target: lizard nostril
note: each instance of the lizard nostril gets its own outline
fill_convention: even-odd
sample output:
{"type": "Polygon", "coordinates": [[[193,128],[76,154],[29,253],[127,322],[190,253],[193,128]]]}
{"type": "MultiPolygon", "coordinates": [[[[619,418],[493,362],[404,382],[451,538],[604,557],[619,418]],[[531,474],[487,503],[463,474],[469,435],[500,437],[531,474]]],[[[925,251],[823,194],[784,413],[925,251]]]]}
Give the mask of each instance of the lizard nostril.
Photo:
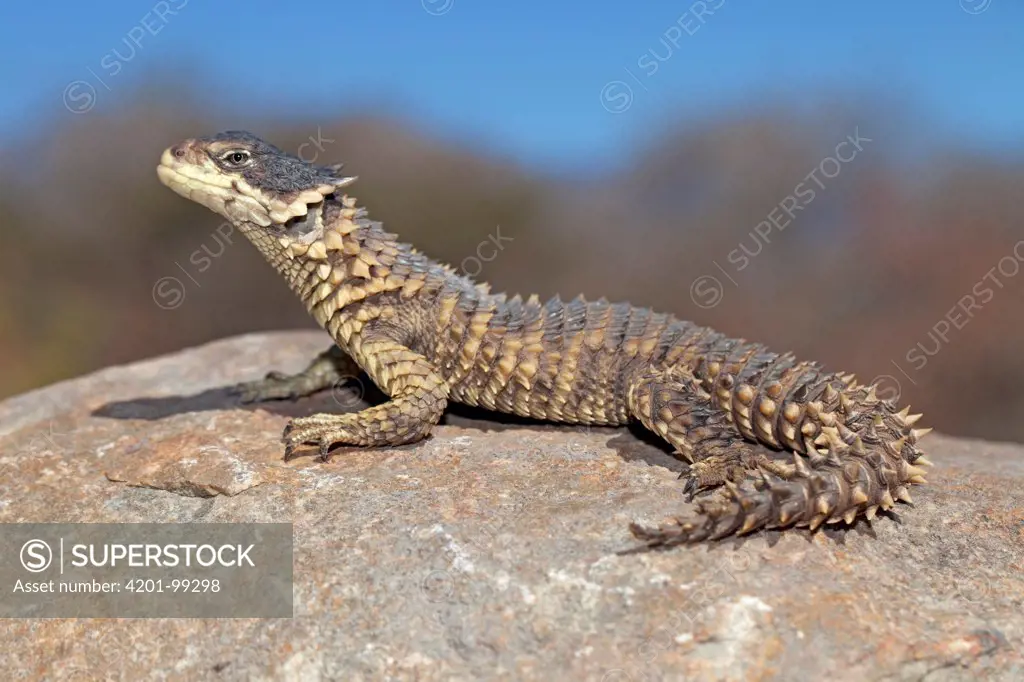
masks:
{"type": "Polygon", "coordinates": [[[177,158],[181,158],[185,156],[186,151],[184,145],[177,145],[172,148],[172,154],[177,158]]]}

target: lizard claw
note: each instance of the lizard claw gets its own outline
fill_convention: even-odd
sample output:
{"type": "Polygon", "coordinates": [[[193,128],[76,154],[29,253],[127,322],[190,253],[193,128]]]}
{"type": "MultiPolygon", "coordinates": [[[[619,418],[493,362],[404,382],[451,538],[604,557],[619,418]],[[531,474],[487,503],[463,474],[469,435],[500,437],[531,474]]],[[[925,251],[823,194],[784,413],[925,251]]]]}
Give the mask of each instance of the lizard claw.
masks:
{"type": "Polygon", "coordinates": [[[687,502],[692,502],[697,494],[700,492],[701,487],[697,477],[691,475],[688,477],[683,489],[683,492],[686,497],[687,502]]]}
{"type": "Polygon", "coordinates": [[[684,496],[687,502],[693,502],[695,498],[703,492],[711,490],[719,485],[721,482],[716,480],[708,481],[706,476],[701,467],[696,464],[690,464],[687,469],[679,474],[679,479],[686,479],[683,489],[684,496]]]}
{"type": "Polygon", "coordinates": [[[317,458],[319,462],[326,462],[330,460],[330,450],[333,445],[340,443],[351,443],[356,442],[351,432],[341,425],[347,421],[347,415],[312,415],[314,416],[293,419],[286,426],[281,437],[285,445],[285,462],[295,457],[294,453],[297,448],[304,444],[316,445],[318,451],[317,458]]]}
{"type": "Polygon", "coordinates": [[[290,436],[293,430],[293,425],[290,421],[285,427],[282,434],[282,442],[284,442],[285,446],[283,461],[287,462],[296,458],[295,451],[299,443],[293,441],[290,436]]]}

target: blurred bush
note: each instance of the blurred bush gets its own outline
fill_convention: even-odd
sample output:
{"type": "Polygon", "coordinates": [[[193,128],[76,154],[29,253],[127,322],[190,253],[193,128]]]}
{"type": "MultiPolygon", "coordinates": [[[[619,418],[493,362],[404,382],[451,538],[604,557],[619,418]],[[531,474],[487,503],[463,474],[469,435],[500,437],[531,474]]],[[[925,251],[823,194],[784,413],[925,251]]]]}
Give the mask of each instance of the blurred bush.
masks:
{"type": "Polygon", "coordinates": [[[253,330],[314,326],[286,287],[240,236],[220,228],[218,217],[162,188],[153,170],[162,149],[183,137],[245,126],[292,152],[324,163],[341,161],[361,179],[356,194],[375,217],[423,250],[505,290],[632,300],[857,373],[862,381],[881,376],[884,392],[926,412],[926,422],[947,433],[1024,441],[1024,271],[1024,166],[1019,159],[984,158],[949,148],[911,155],[901,150],[899,127],[853,110],[823,116],[783,109],[730,112],[660,131],[614,172],[572,177],[532,169],[430,137],[397,118],[349,115],[336,121],[229,119],[183,92],[147,88],[114,114],[59,118],[44,135],[6,144],[0,159],[0,397],[109,365],[253,330]],[[860,148],[836,145],[860,133],[860,148]]]}

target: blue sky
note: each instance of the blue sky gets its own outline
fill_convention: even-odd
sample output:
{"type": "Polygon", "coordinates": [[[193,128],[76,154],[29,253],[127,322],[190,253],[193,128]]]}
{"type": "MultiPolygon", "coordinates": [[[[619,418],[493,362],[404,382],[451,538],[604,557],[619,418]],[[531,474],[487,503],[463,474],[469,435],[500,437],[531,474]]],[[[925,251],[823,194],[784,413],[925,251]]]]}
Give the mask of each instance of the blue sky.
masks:
{"type": "Polygon", "coordinates": [[[4,86],[0,91],[0,139],[18,136],[73,116],[63,105],[84,106],[92,88],[96,99],[87,116],[108,114],[160,68],[200,82],[204,96],[227,106],[287,115],[330,116],[350,108],[380,107],[417,120],[427,131],[489,147],[525,161],[595,163],[615,159],[664,118],[709,116],[731,105],[754,106],[772,100],[798,105],[824,93],[860,101],[868,94],[899,104],[915,126],[955,145],[1017,154],[1024,150],[1024,4],[1017,0],[959,0],[742,2],[735,0],[664,2],[441,0],[298,2],[199,0],[110,0],[100,3],[7,3],[0,28],[0,56],[4,65],[4,86]]]}

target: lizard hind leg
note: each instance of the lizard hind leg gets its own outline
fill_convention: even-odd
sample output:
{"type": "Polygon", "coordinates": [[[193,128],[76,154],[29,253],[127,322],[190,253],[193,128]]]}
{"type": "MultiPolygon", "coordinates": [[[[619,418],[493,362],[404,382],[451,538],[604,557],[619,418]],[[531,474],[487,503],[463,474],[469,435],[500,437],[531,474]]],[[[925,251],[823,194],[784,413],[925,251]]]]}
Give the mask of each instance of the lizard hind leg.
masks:
{"type": "Polygon", "coordinates": [[[737,483],[752,476],[762,477],[768,473],[783,477],[792,476],[793,468],[789,454],[770,449],[762,444],[746,440],[731,423],[728,413],[718,408],[699,380],[685,368],[674,367],[668,369],[646,371],[630,384],[627,400],[631,413],[649,429],[658,434],[675,447],[679,454],[690,462],[689,470],[680,476],[687,479],[684,490],[691,501],[697,493],[729,483],[737,483]]]}
{"type": "Polygon", "coordinates": [[[910,503],[909,486],[925,483],[923,466],[930,465],[915,444],[928,431],[911,429],[918,416],[908,416],[908,411],[897,412],[891,403],[877,400],[871,387],[854,387],[830,378],[813,392],[817,398],[805,404],[808,424],[814,424],[817,434],[805,455],[791,452],[792,466],[735,484],[727,481],[720,496],[699,502],[695,517],[678,519],[654,528],[631,525],[632,533],[650,547],[665,547],[740,534],[763,528],[780,528],[797,525],[815,529],[823,523],[852,522],[862,513],[870,520],[879,509],[890,510],[898,499],[910,503]]]}

